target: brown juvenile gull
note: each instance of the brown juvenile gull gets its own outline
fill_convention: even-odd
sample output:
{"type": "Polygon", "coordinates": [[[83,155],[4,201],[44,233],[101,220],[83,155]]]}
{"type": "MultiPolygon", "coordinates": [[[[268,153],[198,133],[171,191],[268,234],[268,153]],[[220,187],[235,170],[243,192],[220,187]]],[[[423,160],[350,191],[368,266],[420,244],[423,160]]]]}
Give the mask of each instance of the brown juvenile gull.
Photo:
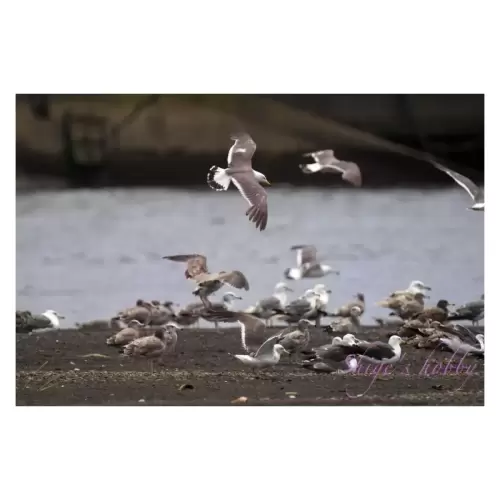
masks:
{"type": "Polygon", "coordinates": [[[329,334],[342,333],[346,334],[359,332],[360,324],[359,315],[360,317],[360,310],[358,306],[353,306],[351,312],[351,316],[337,318],[337,319],[332,321],[330,325],[326,326],[323,330],[329,334]]]}
{"type": "Polygon", "coordinates": [[[448,320],[449,313],[448,306],[452,306],[455,304],[451,304],[446,300],[442,299],[438,301],[437,306],[426,308],[422,311],[416,314],[411,318],[416,319],[423,321],[429,320],[436,321],[443,323],[448,320]]]}
{"type": "Polygon", "coordinates": [[[340,275],[339,271],[334,270],[331,266],[318,262],[317,253],[317,248],[313,245],[294,245],[289,249],[297,252],[297,268],[287,268],[284,272],[285,278],[292,280],[297,280],[305,278],[317,278],[325,276],[328,274],[333,274],[340,275]]]}
{"type": "Polygon", "coordinates": [[[365,299],[364,294],[358,293],[354,296],[356,300],[344,305],[337,309],[332,313],[332,316],[350,317],[353,311],[358,316],[363,315],[365,308],[365,299]]]}
{"type": "Polygon", "coordinates": [[[466,191],[473,200],[473,205],[467,208],[470,210],[479,211],[485,211],[484,191],[480,188],[473,182],[468,178],[437,162],[430,160],[433,166],[449,175],[454,181],[466,191]]]}
{"type": "MultiPolygon", "coordinates": [[[[137,338],[125,346],[123,353],[125,356],[132,357],[147,358],[152,360],[155,358],[160,358],[167,352],[173,352],[177,341],[177,330],[180,326],[171,322],[165,326],[157,329],[153,335],[137,338]]],[[[152,361],[151,362],[151,372],[153,368],[152,361]]]]}
{"type": "Polygon", "coordinates": [[[109,337],[106,341],[107,345],[121,346],[125,345],[140,337],[142,329],[144,325],[135,319],[130,321],[128,325],[117,333],[109,337]]]}
{"type": "Polygon", "coordinates": [[[175,311],[173,308],[173,302],[167,301],[162,304],[156,300],[152,300],[151,303],[153,307],[151,311],[150,325],[155,326],[162,326],[175,317],[175,311]]]}
{"type": "Polygon", "coordinates": [[[300,355],[302,350],[306,349],[310,341],[310,337],[309,326],[315,324],[306,319],[300,319],[296,327],[287,327],[274,336],[276,342],[282,345],[291,357],[293,354],[300,355]]]}
{"type": "Polygon", "coordinates": [[[207,258],[200,254],[186,254],[182,255],[165,256],[161,258],[177,262],[187,262],[187,268],[185,272],[185,277],[194,281],[198,285],[193,294],[199,296],[205,307],[210,308],[211,304],[207,297],[220,289],[225,283],[235,288],[249,290],[249,285],[247,279],[240,271],[234,270],[230,272],[223,271],[216,273],[209,273],[207,266],[207,258]]]}
{"type": "Polygon", "coordinates": [[[304,154],[304,156],[310,156],[314,159],[315,163],[310,164],[300,165],[301,170],[305,173],[308,174],[319,172],[342,173],[342,179],[357,187],[360,187],[362,183],[361,171],[356,163],[338,160],[335,156],[333,150],[323,150],[304,154]]]}
{"type": "Polygon", "coordinates": [[[176,314],[174,318],[176,322],[180,325],[185,326],[190,326],[196,323],[199,327],[199,321],[201,317],[201,313],[205,310],[205,306],[201,303],[197,302],[195,303],[191,303],[180,309],[176,314]]]}
{"type": "Polygon", "coordinates": [[[230,149],[227,158],[228,168],[224,169],[216,166],[212,166],[207,177],[208,184],[211,188],[219,191],[228,189],[231,182],[236,186],[240,193],[250,206],[246,213],[251,222],[256,223],[256,227],[262,231],[266,228],[268,217],[267,194],[261,184],[269,186],[270,184],[265,175],[257,171],[252,169],[252,158],[256,149],[256,144],[247,133],[231,134],[231,140],[235,141],[233,145],[230,149]]]}
{"type": "Polygon", "coordinates": [[[139,321],[147,326],[149,323],[151,318],[152,310],[154,306],[150,303],[141,299],[137,299],[136,306],[125,309],[122,313],[118,315],[127,323],[134,319],[139,321]]]}
{"type": "Polygon", "coordinates": [[[393,311],[388,316],[392,316],[396,315],[399,316],[403,319],[408,319],[412,317],[423,310],[425,305],[424,299],[429,297],[420,292],[419,292],[414,295],[398,295],[394,297],[390,297],[384,301],[377,303],[380,306],[389,308],[393,311]]]}

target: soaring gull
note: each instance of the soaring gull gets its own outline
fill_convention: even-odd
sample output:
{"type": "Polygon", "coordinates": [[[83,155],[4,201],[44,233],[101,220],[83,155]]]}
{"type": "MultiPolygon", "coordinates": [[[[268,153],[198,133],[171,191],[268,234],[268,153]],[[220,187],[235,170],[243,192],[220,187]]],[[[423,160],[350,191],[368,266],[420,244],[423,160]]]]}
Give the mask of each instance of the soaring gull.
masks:
{"type": "Polygon", "coordinates": [[[430,160],[431,163],[438,169],[444,172],[450,176],[454,181],[466,191],[473,200],[473,205],[468,209],[476,211],[485,211],[484,191],[480,188],[473,182],[468,178],[437,162],[430,160]]]}
{"type": "Polygon", "coordinates": [[[311,164],[300,165],[301,170],[305,173],[308,174],[319,172],[342,173],[342,179],[357,187],[360,187],[362,182],[362,178],[360,170],[356,163],[338,160],[335,156],[333,150],[323,150],[304,154],[304,156],[311,156],[315,162],[311,164]]]}
{"type": "Polygon", "coordinates": [[[234,270],[230,272],[223,271],[216,273],[209,273],[207,266],[207,259],[204,255],[198,254],[187,254],[183,255],[175,255],[162,257],[166,259],[177,262],[187,262],[187,268],[185,272],[185,277],[194,281],[198,285],[193,294],[199,296],[205,307],[210,308],[211,304],[207,297],[220,289],[225,283],[235,288],[249,290],[249,285],[247,279],[240,271],[234,270]]]}
{"type": "Polygon", "coordinates": [[[339,271],[334,270],[331,266],[319,263],[317,257],[317,248],[313,245],[294,245],[290,249],[297,252],[297,268],[287,268],[284,272],[285,278],[293,280],[298,280],[304,278],[319,278],[331,273],[339,275],[339,271]]]}
{"type": "Polygon", "coordinates": [[[256,224],[256,227],[262,231],[266,228],[268,217],[267,194],[261,184],[269,186],[270,184],[265,175],[257,171],[252,169],[252,158],[256,149],[256,144],[248,133],[239,133],[231,135],[231,140],[235,141],[233,145],[230,149],[227,158],[228,168],[224,169],[216,166],[212,166],[207,177],[207,183],[213,189],[219,191],[228,189],[231,182],[236,186],[240,193],[250,206],[246,213],[250,220],[256,224]]]}

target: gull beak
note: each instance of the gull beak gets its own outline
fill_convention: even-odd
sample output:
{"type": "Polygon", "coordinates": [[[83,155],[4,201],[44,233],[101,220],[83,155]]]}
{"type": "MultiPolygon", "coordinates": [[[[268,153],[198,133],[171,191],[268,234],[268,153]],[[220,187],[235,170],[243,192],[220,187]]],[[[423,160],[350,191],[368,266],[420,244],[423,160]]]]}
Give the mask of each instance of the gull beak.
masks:
{"type": "Polygon", "coordinates": [[[266,179],[265,179],[261,181],[262,184],[266,186],[271,186],[271,183],[266,179]]]}
{"type": "Polygon", "coordinates": [[[65,317],[61,315],[57,314],[57,317],[60,319],[65,319],[65,317]]]}
{"type": "Polygon", "coordinates": [[[432,290],[432,288],[428,286],[424,286],[423,288],[430,291],[432,290]]]}
{"type": "Polygon", "coordinates": [[[293,292],[294,290],[287,286],[285,288],[286,291],[293,292]]]}
{"type": "Polygon", "coordinates": [[[235,300],[236,299],[242,300],[243,298],[240,296],[234,296],[235,300]]]}
{"type": "Polygon", "coordinates": [[[332,290],[326,290],[326,293],[331,294],[332,292],[332,290]]]}

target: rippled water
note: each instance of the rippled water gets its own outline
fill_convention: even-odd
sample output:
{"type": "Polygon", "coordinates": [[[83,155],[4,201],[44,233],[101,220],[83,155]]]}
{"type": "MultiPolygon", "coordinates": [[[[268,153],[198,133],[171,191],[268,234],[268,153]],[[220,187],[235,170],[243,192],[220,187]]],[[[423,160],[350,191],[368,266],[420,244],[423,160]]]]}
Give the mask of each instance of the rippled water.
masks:
{"type": "Polygon", "coordinates": [[[346,189],[326,190],[271,187],[269,191],[269,228],[261,234],[245,218],[246,205],[237,192],[218,193],[210,190],[132,189],[43,191],[17,194],[17,308],[39,312],[51,308],[66,316],[65,324],[108,317],[139,298],[191,302],[193,285],[183,278],[184,265],[160,259],[162,255],[195,252],[207,254],[209,267],[212,271],[241,269],[250,281],[250,291],[243,294],[242,308],[272,293],[275,283],[283,278],[283,270],[295,263],[295,254],[288,249],[293,244],[316,244],[321,255],[340,271],[342,275],[290,283],[296,296],[321,281],[333,289],[332,306],[340,305],[358,291],[365,292],[368,307],[364,322],[372,323],[371,316],[388,313],[373,304],[389,292],[406,287],[411,280],[419,279],[432,286],[431,303],[443,297],[458,303],[476,298],[483,292],[484,270],[484,214],[465,210],[470,201],[463,189],[453,187],[446,190],[395,190],[379,191],[346,189]]]}

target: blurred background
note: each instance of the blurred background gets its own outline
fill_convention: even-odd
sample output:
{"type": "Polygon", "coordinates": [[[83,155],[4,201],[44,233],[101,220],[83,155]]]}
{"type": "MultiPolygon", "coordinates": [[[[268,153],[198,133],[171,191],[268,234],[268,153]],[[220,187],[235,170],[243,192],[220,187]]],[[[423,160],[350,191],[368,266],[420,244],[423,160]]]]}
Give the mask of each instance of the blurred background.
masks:
{"type": "Polygon", "coordinates": [[[16,104],[17,250],[17,308],[40,312],[51,308],[66,316],[66,325],[110,316],[139,299],[171,300],[181,304],[193,301],[192,285],[184,279],[183,265],[161,260],[161,255],[196,252],[207,255],[210,270],[241,269],[250,280],[250,291],[243,294],[242,308],[270,294],[286,268],[295,264],[295,254],[288,249],[295,244],[315,244],[324,261],[339,270],[341,275],[290,283],[294,298],[320,281],[332,288],[332,308],[350,299],[355,292],[365,292],[368,304],[365,323],[374,315],[386,315],[374,303],[395,289],[405,288],[411,280],[419,279],[432,287],[431,304],[442,298],[458,303],[479,297],[484,287],[484,214],[468,211],[471,199],[453,180],[421,159],[420,152],[428,152],[481,185],[484,178],[484,95],[311,95],[18,95],[16,104]],[[253,166],[269,178],[269,227],[260,234],[245,216],[246,203],[234,188],[219,194],[206,186],[207,171],[213,164],[225,167],[231,131],[247,130],[258,144],[253,166]],[[358,162],[363,174],[363,188],[355,189],[336,175],[304,175],[298,167],[305,152],[332,148],[340,159],[358,162]]]}

